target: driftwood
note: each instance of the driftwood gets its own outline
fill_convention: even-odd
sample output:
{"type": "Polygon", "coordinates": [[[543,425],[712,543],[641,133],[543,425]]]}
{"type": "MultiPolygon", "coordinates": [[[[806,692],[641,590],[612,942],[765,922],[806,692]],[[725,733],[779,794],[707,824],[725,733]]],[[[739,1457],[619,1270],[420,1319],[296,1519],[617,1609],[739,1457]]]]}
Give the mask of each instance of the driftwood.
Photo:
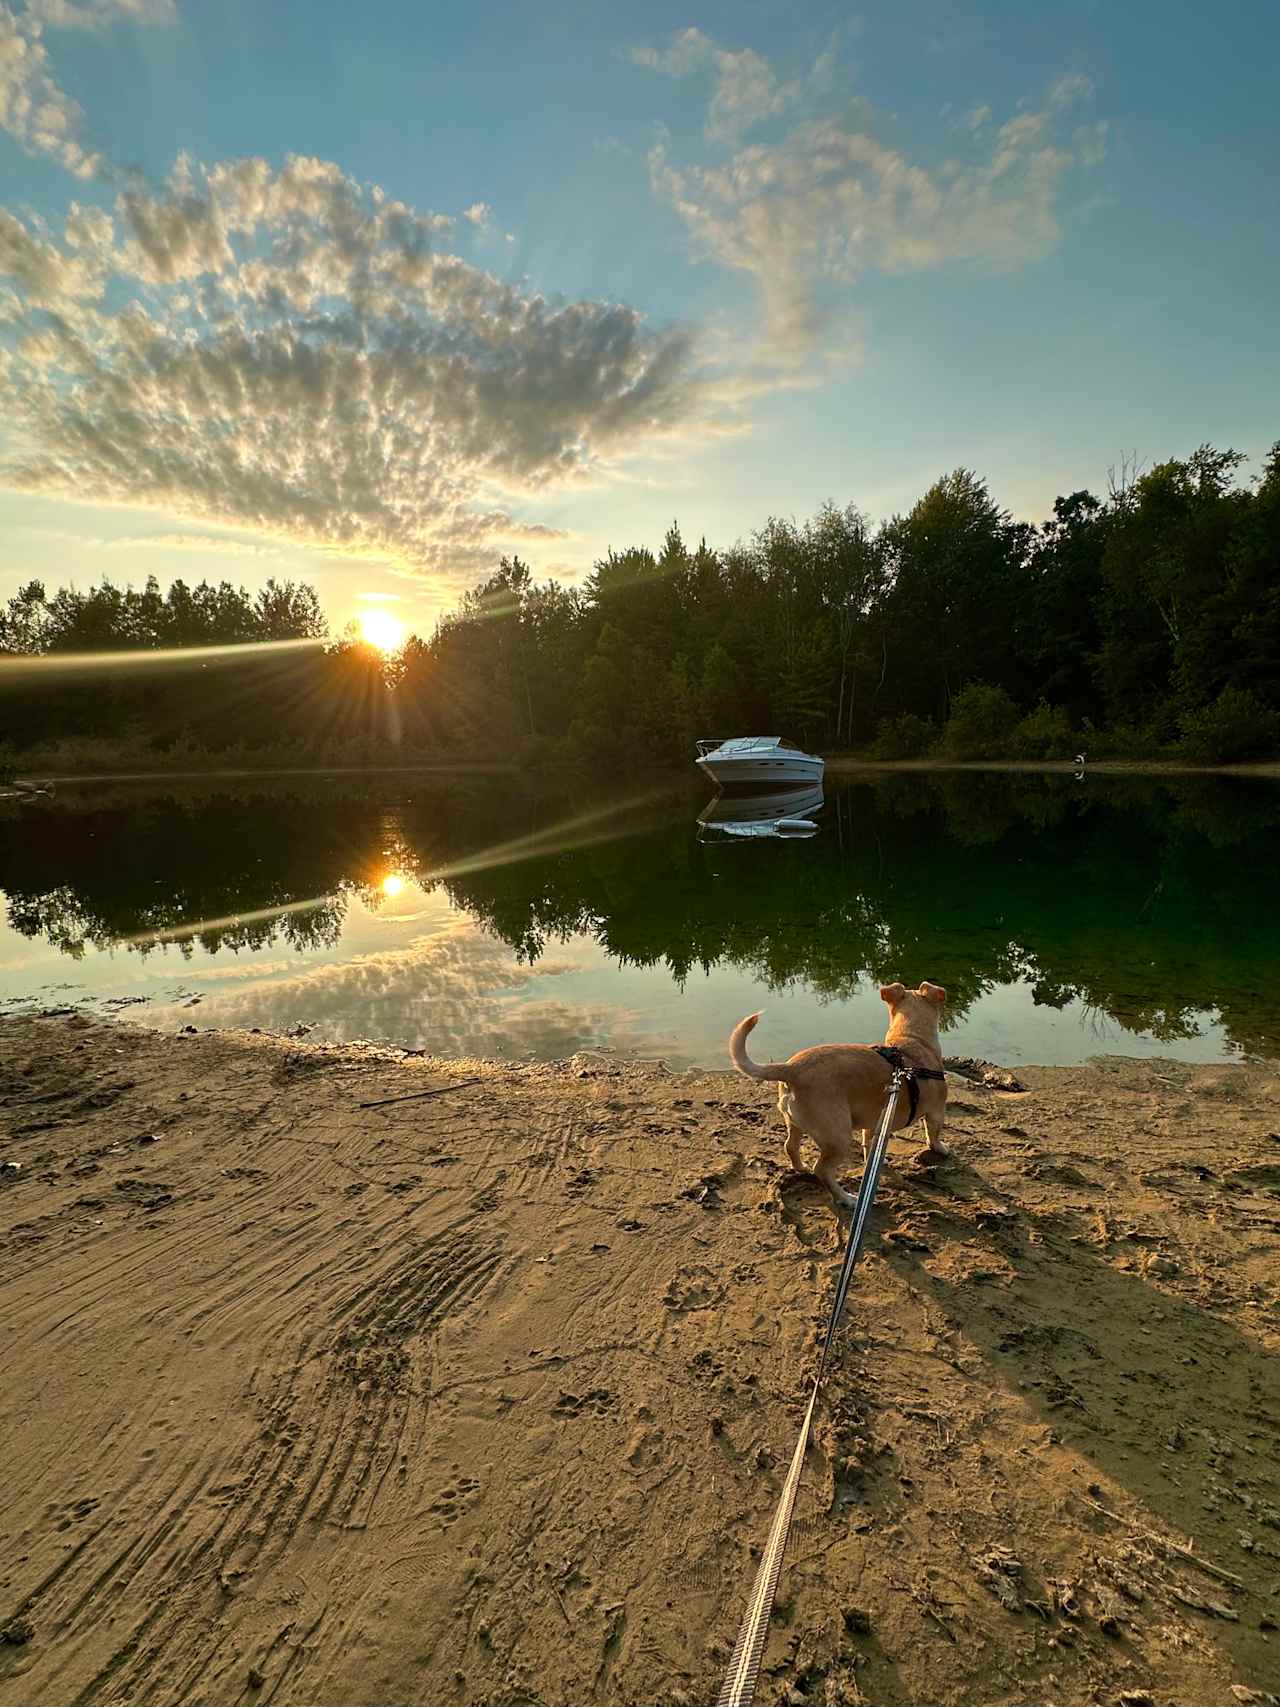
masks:
{"type": "Polygon", "coordinates": [[[376,1108],[406,1101],[427,1099],[461,1089],[481,1082],[478,1077],[455,1084],[397,1096],[363,1102],[358,1105],[361,1109],[376,1108]]]}
{"type": "Polygon", "coordinates": [[[1195,1553],[1188,1547],[1181,1545],[1110,1510],[1090,1496],[1085,1496],[1087,1503],[1106,1517],[1131,1529],[1145,1539],[1157,1545],[1168,1554],[1181,1559],[1234,1588],[1243,1590],[1245,1586],[1241,1578],[1195,1553]]]}

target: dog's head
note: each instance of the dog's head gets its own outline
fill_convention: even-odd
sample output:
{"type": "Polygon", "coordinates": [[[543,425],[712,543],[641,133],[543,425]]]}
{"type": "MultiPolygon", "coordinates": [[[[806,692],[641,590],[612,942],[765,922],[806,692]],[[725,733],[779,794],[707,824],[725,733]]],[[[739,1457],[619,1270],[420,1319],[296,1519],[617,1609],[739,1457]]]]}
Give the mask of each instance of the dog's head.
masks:
{"type": "Polygon", "coordinates": [[[888,1007],[892,1021],[901,1021],[905,1028],[921,1031],[926,1035],[936,1035],[940,1011],[946,999],[946,990],[939,985],[925,981],[915,990],[908,990],[900,981],[880,988],[879,995],[888,1007]]]}

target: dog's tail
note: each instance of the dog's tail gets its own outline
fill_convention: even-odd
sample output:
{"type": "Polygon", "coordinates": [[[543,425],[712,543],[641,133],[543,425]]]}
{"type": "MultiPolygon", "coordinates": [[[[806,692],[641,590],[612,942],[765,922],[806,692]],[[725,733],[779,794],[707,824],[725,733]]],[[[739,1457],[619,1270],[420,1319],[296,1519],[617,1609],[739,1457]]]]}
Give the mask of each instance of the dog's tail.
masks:
{"type": "Polygon", "coordinates": [[[760,1080],[775,1080],[789,1082],[789,1071],[785,1064],[775,1063],[767,1065],[758,1065],[750,1059],[746,1050],[746,1040],[761,1016],[757,1013],[743,1019],[732,1032],[729,1045],[729,1052],[734,1065],[744,1075],[760,1080]]]}

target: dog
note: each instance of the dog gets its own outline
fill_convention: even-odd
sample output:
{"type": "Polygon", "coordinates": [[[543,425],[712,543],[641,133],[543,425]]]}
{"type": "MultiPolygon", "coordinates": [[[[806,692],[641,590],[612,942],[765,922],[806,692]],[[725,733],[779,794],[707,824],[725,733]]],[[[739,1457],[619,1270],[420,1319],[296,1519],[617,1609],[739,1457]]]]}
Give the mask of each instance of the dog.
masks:
{"type": "MultiPolygon", "coordinates": [[[[728,1049],[736,1070],[753,1079],[779,1081],[778,1105],[786,1126],[785,1150],[792,1169],[801,1172],[801,1142],[806,1135],[817,1145],[821,1157],[814,1173],[827,1186],[837,1207],[851,1208],[856,1200],[839,1185],[839,1174],[849,1166],[853,1127],[861,1130],[864,1166],[869,1141],[883,1111],[893,1069],[873,1045],[823,1045],[801,1050],[782,1063],[758,1065],[748,1057],[745,1042],[761,1017],[759,1013],[744,1018],[733,1031],[728,1049]]],[[[884,1044],[900,1051],[909,1066],[926,1069],[938,1076],[918,1079],[919,1108],[914,1111],[909,1086],[899,1089],[890,1130],[909,1126],[918,1111],[926,1122],[929,1152],[941,1157],[951,1153],[943,1140],[947,1090],[938,1038],[939,1019],[947,994],[941,986],[925,981],[913,992],[897,981],[878,991],[890,1014],[884,1044]]]]}

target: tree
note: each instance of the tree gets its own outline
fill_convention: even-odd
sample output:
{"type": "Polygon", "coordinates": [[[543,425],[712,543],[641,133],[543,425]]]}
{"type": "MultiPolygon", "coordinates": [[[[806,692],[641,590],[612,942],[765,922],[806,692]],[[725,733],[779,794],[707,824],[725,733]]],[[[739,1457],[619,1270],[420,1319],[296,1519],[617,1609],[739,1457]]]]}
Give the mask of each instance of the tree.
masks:
{"type": "Polygon", "coordinates": [[[1023,672],[1016,637],[1017,616],[1031,587],[1028,532],[995,505],[983,481],[963,467],[937,481],[906,516],[888,524],[882,536],[891,582],[884,609],[890,689],[886,707],[938,718],[947,716],[952,698],[968,680],[981,679],[1004,686],[1016,684],[1023,672]]]}
{"type": "Polygon", "coordinates": [[[33,580],[9,599],[0,617],[0,651],[25,654],[37,654],[45,650],[47,633],[50,620],[45,598],[45,588],[41,582],[33,580]]]}

